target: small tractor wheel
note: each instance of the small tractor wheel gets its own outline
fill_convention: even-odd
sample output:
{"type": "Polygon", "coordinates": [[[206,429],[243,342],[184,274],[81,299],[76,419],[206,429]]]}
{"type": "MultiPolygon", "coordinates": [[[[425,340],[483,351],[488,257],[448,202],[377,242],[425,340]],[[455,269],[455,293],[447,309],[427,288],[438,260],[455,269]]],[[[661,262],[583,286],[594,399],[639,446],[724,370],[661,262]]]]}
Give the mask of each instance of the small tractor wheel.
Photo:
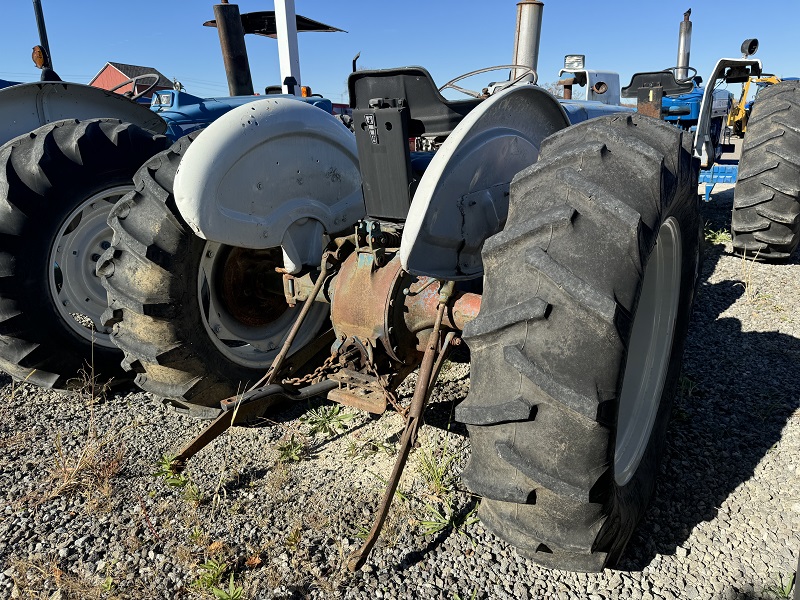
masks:
{"type": "MultiPolygon", "coordinates": [[[[209,418],[217,414],[221,400],[243,391],[262,377],[276,355],[302,306],[289,307],[282,293],[281,277],[273,268],[283,266],[281,249],[255,250],[226,246],[198,238],[180,216],[173,194],[174,180],[181,157],[200,131],[179,139],[171,148],[153,157],[134,177],[135,190],[123,198],[109,215],[109,223],[115,235],[111,246],[98,261],[98,272],[108,293],[106,323],[113,326],[113,340],[126,354],[122,366],[137,373],[135,381],[143,389],[165,399],[193,416],[209,418]],[[279,283],[280,293],[262,295],[253,285],[256,269],[261,273],[271,271],[279,283]]],[[[295,339],[296,348],[310,341],[328,321],[329,308],[323,304],[313,307],[295,339]]]]}
{"type": "Polygon", "coordinates": [[[106,221],[113,204],[132,188],[132,176],[144,162],[166,146],[166,139],[119,120],[95,119],[82,121],[68,120],[51,123],[10,141],[0,148],[0,230],[0,366],[15,377],[44,387],[59,388],[79,387],[89,375],[102,380],[120,377],[122,353],[113,344],[101,318],[106,306],[106,295],[95,273],[95,262],[111,241],[111,232],[106,221]]]}
{"type": "Polygon", "coordinates": [[[471,351],[471,392],[456,410],[456,419],[467,424],[472,446],[471,459],[462,476],[468,488],[483,498],[479,509],[483,525],[547,568],[594,572],[617,561],[653,496],[698,276],[701,226],[696,198],[697,164],[691,156],[689,135],[665,123],[639,115],[617,115],[588,121],[554,134],[543,143],[539,162],[518,174],[511,186],[509,215],[505,229],[485,242],[483,253],[485,276],[481,312],[463,332],[471,351]]]}
{"type": "Polygon", "coordinates": [[[800,239],[800,81],[784,81],[761,91],[748,122],[735,190],[732,217],[732,237],[734,250],[761,261],[776,261],[788,259],[798,246],[800,239]]]}

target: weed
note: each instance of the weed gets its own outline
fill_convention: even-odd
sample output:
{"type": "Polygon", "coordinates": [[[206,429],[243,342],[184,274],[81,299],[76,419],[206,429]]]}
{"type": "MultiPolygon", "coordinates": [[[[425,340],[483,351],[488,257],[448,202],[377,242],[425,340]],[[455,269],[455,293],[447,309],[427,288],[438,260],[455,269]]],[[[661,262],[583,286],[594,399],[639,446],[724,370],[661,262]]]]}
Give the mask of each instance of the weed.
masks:
{"type": "Polygon", "coordinates": [[[672,409],[672,418],[674,422],[680,423],[684,423],[688,421],[690,417],[689,418],[689,413],[685,410],[678,406],[674,406],[672,409]]]}
{"type": "Polygon", "coordinates": [[[435,450],[422,447],[418,455],[418,462],[422,476],[432,494],[438,498],[443,498],[449,495],[453,490],[455,478],[451,471],[451,466],[457,457],[455,453],[449,451],[446,441],[445,444],[439,456],[436,456],[435,450]]]}
{"type": "Polygon", "coordinates": [[[168,486],[176,488],[184,488],[190,483],[190,479],[188,475],[184,473],[178,473],[173,470],[172,464],[176,457],[173,455],[162,455],[157,464],[157,470],[152,475],[154,477],[163,479],[168,486]]]}
{"type": "MultiPolygon", "coordinates": [[[[477,599],[478,589],[474,588],[469,598],[469,600],[475,600],[477,599]]],[[[454,600],[462,600],[461,596],[456,592],[454,592],[453,599],[454,600]]]]}
{"type": "Polygon", "coordinates": [[[346,431],[348,422],[355,418],[353,413],[343,411],[341,405],[335,404],[333,405],[326,405],[310,410],[307,414],[300,418],[300,422],[308,426],[310,435],[321,435],[327,438],[336,435],[340,435],[346,431]]]}
{"type": "Polygon", "coordinates": [[[227,589],[221,589],[216,587],[212,587],[211,591],[214,596],[220,600],[241,600],[244,596],[244,592],[243,588],[239,587],[234,584],[234,576],[231,572],[227,589]]]}
{"type": "Polygon", "coordinates": [[[686,398],[692,398],[696,389],[697,389],[698,385],[695,381],[688,376],[682,373],[679,379],[680,393],[681,397],[686,398]]]}
{"type": "Polygon", "coordinates": [[[80,572],[76,573],[67,573],[59,567],[56,558],[35,557],[25,560],[12,558],[10,571],[13,584],[9,598],[24,598],[45,600],[55,598],[76,598],[98,600],[102,597],[106,598],[114,590],[115,586],[112,578],[108,574],[102,581],[95,577],[80,572]]]}
{"type": "Polygon", "coordinates": [[[111,593],[115,588],[115,584],[113,578],[109,575],[107,575],[101,584],[100,588],[103,592],[107,593],[111,593]]]}
{"type": "Polygon", "coordinates": [[[370,529],[361,523],[357,524],[357,529],[355,533],[355,537],[359,539],[366,540],[370,533],[370,529]]]}
{"type": "Polygon", "coordinates": [[[201,572],[199,577],[193,584],[194,588],[209,590],[218,586],[222,577],[229,567],[226,563],[212,559],[208,559],[205,563],[198,565],[201,572]]]}
{"type": "Polygon", "coordinates": [[[285,545],[288,549],[295,552],[298,548],[302,539],[302,527],[297,524],[287,536],[285,541],[285,545]]]}
{"type": "Polygon", "coordinates": [[[183,489],[183,499],[196,507],[201,505],[204,501],[205,497],[200,489],[197,485],[190,481],[183,489]]]}
{"type": "MultiPolygon", "coordinates": [[[[303,517],[305,524],[315,531],[319,531],[329,526],[330,524],[330,516],[324,511],[312,511],[303,517]]],[[[320,494],[315,494],[309,503],[310,506],[324,506],[326,499],[320,494]]]]}
{"type": "MultiPolygon", "coordinates": [[[[29,431],[19,431],[8,437],[0,439],[0,450],[24,445],[33,435],[32,431],[28,430],[29,431]]],[[[13,399],[13,391],[12,393],[12,401],[13,399]]]]}
{"type": "Polygon", "coordinates": [[[447,530],[451,529],[460,535],[464,535],[471,540],[473,540],[467,529],[472,525],[480,521],[476,515],[477,505],[469,511],[463,514],[456,511],[452,499],[449,499],[442,504],[443,510],[440,511],[438,507],[427,503],[425,505],[425,510],[427,514],[427,518],[419,520],[419,523],[425,535],[434,535],[447,530]]]}
{"type": "Polygon", "coordinates": [[[778,581],[771,584],[765,588],[765,592],[771,594],[774,598],[781,599],[791,599],[792,595],[792,591],[795,584],[796,573],[793,573],[784,580],[784,574],[778,574],[778,581]]]}
{"type": "Polygon", "coordinates": [[[724,244],[732,240],[730,232],[724,229],[716,230],[712,230],[707,222],[704,228],[704,237],[705,241],[713,245],[724,244]]]}
{"type": "Polygon", "coordinates": [[[363,441],[351,438],[348,441],[347,453],[350,458],[367,458],[375,455],[381,453],[391,456],[396,453],[396,445],[386,440],[380,440],[370,439],[363,441]]]}
{"type": "Polygon", "coordinates": [[[309,453],[307,445],[304,441],[296,439],[293,433],[290,438],[283,443],[278,445],[277,448],[279,454],[278,463],[299,462],[308,456],[309,453]]]}
{"type": "Polygon", "coordinates": [[[204,532],[200,526],[195,525],[189,535],[189,540],[197,545],[205,545],[208,539],[208,535],[204,532]]]}
{"type": "Polygon", "coordinates": [[[291,475],[287,467],[282,462],[278,462],[270,471],[264,481],[264,488],[272,498],[278,499],[286,497],[287,491],[290,487],[291,475]]]}

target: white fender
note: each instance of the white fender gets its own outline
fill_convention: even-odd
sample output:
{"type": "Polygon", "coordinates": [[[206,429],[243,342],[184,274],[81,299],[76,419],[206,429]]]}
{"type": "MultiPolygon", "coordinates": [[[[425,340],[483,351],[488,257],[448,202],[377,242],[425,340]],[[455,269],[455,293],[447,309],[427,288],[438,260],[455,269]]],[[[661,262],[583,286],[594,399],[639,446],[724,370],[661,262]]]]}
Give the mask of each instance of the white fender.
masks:
{"type": "Polygon", "coordinates": [[[98,88],[81,84],[62,82],[39,82],[10,86],[0,91],[0,145],[18,136],[26,134],[48,123],[66,119],[114,118],[137,125],[154,133],[161,134],[166,131],[167,126],[163,119],[147,106],[136,103],[120,95],[98,88]]]}
{"type": "Polygon", "coordinates": [[[235,246],[258,249],[282,246],[287,269],[295,273],[302,264],[317,264],[321,257],[323,232],[338,232],[348,228],[365,215],[355,136],[336,118],[322,110],[301,101],[285,98],[265,98],[231,110],[207,127],[187,150],[180,163],[174,185],[176,204],[182,216],[196,234],[205,239],[235,246]]]}
{"type": "Polygon", "coordinates": [[[514,175],[537,161],[542,140],[570,124],[566,113],[554,97],[537,86],[525,84],[503,90],[480,104],[461,121],[437,152],[426,170],[414,195],[401,242],[400,254],[402,267],[413,274],[448,279],[467,279],[482,275],[483,269],[480,253],[484,240],[503,229],[507,217],[509,185],[514,175]]]}

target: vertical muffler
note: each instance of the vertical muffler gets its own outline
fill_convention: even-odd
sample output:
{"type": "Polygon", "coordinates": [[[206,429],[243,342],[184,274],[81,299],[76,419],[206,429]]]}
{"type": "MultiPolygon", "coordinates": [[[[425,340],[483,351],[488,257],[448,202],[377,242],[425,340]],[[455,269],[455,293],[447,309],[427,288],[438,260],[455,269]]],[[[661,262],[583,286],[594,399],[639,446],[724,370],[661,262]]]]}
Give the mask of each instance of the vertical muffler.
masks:
{"type": "Polygon", "coordinates": [[[675,73],[675,77],[678,81],[687,79],[688,75],[688,70],[690,58],[691,35],[692,29],[692,23],[690,20],[691,8],[684,13],[684,20],[680,23],[677,62],[675,73]]]}
{"type": "MultiPolygon", "coordinates": [[[[536,71],[538,64],[538,58],[541,30],[544,3],[539,0],[523,0],[517,3],[517,17],[514,54],[512,64],[528,67],[536,71]]],[[[511,75],[511,80],[523,74],[521,70],[513,68],[511,75]]]]}

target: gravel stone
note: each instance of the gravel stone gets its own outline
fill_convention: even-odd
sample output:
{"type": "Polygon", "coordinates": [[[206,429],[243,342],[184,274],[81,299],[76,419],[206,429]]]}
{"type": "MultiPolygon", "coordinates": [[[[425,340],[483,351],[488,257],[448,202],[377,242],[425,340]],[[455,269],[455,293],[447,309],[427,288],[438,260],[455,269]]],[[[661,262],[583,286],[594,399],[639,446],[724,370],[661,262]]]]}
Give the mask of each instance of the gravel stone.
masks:
{"type": "MultiPolygon", "coordinates": [[[[0,597],[103,597],[101,586],[111,584],[114,598],[189,598],[200,594],[194,586],[207,560],[224,563],[246,598],[424,599],[428,598],[527,599],[534,598],[663,600],[764,598],[796,569],[800,537],[800,390],[796,382],[800,358],[800,256],[780,265],[755,264],[733,255],[730,242],[707,246],[684,359],[681,390],[675,402],[656,499],[633,537],[620,569],[588,574],[541,569],[485,530],[480,523],[425,535],[419,523],[432,515],[425,505],[446,509],[426,485],[419,457],[424,450],[439,458],[452,456],[451,475],[456,475],[468,460],[469,447],[464,428],[451,420],[453,405],[469,392],[469,364],[449,362],[433,394],[418,448],[414,450],[385,529],[364,570],[352,575],[346,568],[347,556],[358,547],[382,494],[381,480],[389,475],[402,422],[393,412],[376,420],[355,411],[343,434],[327,438],[311,435],[301,419],[308,406],[281,406],[264,425],[231,430],[190,460],[187,472],[193,486],[171,487],[153,476],[159,460],[202,430],[205,423],[188,419],[141,391],[120,388],[94,404],[86,394],[45,391],[0,375],[0,481],[0,597]],[[58,489],[59,466],[75,460],[93,441],[100,451],[84,480],[58,489]],[[287,431],[308,442],[309,459],[281,464],[277,446],[287,440],[287,431]],[[85,590],[62,589],[66,579],[85,590]],[[103,468],[115,474],[104,480],[103,468]]],[[[702,207],[708,230],[728,230],[733,186],[717,186],[711,203],[702,207]]],[[[457,485],[449,509],[464,518],[476,502],[457,485]]],[[[413,390],[413,380],[400,388],[400,400],[407,403],[413,390]]]]}

